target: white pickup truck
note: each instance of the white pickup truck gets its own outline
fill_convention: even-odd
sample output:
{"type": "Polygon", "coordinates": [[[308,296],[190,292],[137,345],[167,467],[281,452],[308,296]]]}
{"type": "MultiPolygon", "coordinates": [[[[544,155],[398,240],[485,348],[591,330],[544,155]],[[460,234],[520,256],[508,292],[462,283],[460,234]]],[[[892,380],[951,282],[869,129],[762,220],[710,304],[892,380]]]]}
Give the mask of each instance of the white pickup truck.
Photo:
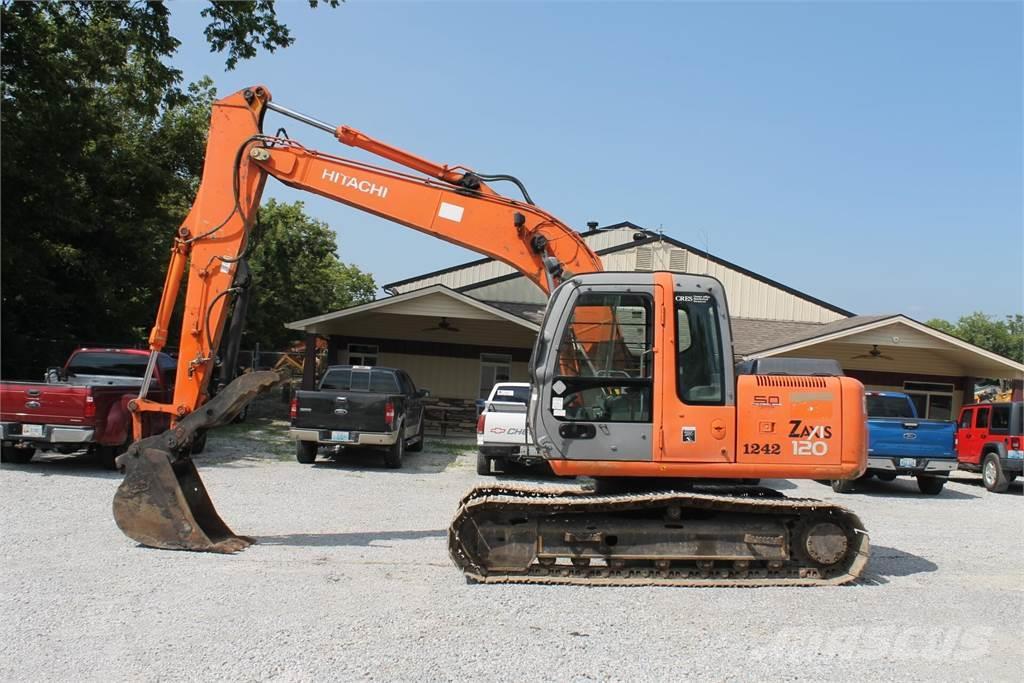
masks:
{"type": "Polygon", "coordinates": [[[527,410],[531,389],[528,383],[500,382],[495,384],[485,402],[477,422],[477,442],[478,446],[477,473],[481,475],[492,475],[492,462],[498,471],[504,470],[506,463],[513,462],[531,464],[541,459],[530,438],[526,424],[527,410]]]}

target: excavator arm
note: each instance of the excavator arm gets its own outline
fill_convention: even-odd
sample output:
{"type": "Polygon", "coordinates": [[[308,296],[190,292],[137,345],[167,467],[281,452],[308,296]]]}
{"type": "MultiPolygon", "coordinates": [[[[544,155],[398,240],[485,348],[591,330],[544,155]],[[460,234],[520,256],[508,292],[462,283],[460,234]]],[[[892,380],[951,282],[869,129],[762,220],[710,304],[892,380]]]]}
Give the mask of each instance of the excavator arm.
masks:
{"type": "Polygon", "coordinates": [[[170,324],[183,278],[187,283],[173,400],[166,404],[148,399],[148,381],[131,404],[136,442],[117,460],[127,473],[114,501],[115,520],[129,537],[154,547],[234,552],[252,541],[234,534],[217,515],[190,458],[192,446],[205,430],[228,422],[252,397],[281,380],[276,372],[256,372],[241,377],[210,398],[210,386],[232,299],[248,284],[244,259],[252,246],[250,238],[265,182],[271,176],[290,186],[312,192],[494,258],[519,271],[547,293],[573,275],[603,270],[600,260],[575,231],[533,204],[521,183],[511,176],[489,175],[435,163],[372,138],[347,126],[335,127],[273,103],[266,87],[252,87],[228,96],[213,105],[202,180],[192,208],[175,236],[156,321],[150,335],[151,364],[168,341],[170,324]],[[310,149],[284,135],[270,136],[262,132],[263,119],[269,109],[331,133],[341,143],[364,150],[421,175],[371,165],[310,149]],[[160,435],[144,436],[145,417],[154,413],[169,415],[171,428],[160,435]],[[496,193],[484,180],[512,180],[522,192],[523,199],[512,199],[496,193]]]}

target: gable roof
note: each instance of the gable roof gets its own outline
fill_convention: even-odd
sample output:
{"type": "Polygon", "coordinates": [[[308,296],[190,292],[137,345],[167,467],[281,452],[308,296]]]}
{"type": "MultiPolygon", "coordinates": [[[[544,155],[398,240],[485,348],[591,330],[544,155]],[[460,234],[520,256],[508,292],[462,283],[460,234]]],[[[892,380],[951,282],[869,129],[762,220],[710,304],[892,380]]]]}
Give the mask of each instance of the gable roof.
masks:
{"type": "MultiPolygon", "coordinates": [[[[786,323],[792,331],[787,335],[780,334],[772,340],[770,335],[741,354],[746,358],[757,358],[776,355],[831,341],[835,341],[856,334],[898,323],[947,343],[953,347],[974,353],[996,364],[1024,374],[1024,364],[979,347],[964,340],[926,325],[901,314],[882,314],[884,315],[858,316],[823,324],[811,324],[805,329],[795,329],[800,324],[786,323]]],[[[733,319],[734,327],[740,319],[733,319]]]]}
{"type": "MultiPolygon", "coordinates": [[[[709,261],[752,278],[789,294],[846,317],[853,316],[853,313],[752,271],[674,238],[642,228],[629,221],[623,221],[618,223],[589,230],[579,234],[584,238],[612,230],[631,229],[645,236],[641,239],[636,239],[595,251],[600,256],[615,253],[654,243],[663,242],[702,256],[709,261]]],[[[385,291],[421,280],[489,263],[495,259],[483,258],[409,278],[381,285],[385,291]]],[[[466,292],[523,277],[518,271],[460,287],[457,291],[466,292]]]]}
{"type": "Polygon", "coordinates": [[[430,286],[407,293],[376,300],[305,319],[286,323],[285,328],[306,331],[321,324],[381,309],[392,308],[415,300],[440,294],[493,317],[517,324],[533,332],[539,331],[539,325],[527,319],[461,293],[439,284],[430,286]]]}

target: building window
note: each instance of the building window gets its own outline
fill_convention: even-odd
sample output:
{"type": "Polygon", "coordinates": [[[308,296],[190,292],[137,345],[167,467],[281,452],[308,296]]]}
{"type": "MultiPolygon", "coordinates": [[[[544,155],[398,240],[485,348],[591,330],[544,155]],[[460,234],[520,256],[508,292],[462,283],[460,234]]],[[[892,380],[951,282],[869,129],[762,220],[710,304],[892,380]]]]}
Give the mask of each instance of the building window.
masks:
{"type": "Polygon", "coordinates": [[[377,345],[355,344],[348,344],[348,362],[350,365],[375,366],[378,364],[378,357],[379,349],[377,345]]]}
{"type": "Polygon", "coordinates": [[[509,381],[511,377],[511,355],[484,353],[480,355],[480,384],[479,398],[487,398],[494,384],[498,382],[509,381]]]}
{"type": "Polygon", "coordinates": [[[906,381],[903,386],[904,390],[914,403],[919,417],[927,419],[935,419],[946,420],[951,419],[952,413],[954,384],[906,381]]]}

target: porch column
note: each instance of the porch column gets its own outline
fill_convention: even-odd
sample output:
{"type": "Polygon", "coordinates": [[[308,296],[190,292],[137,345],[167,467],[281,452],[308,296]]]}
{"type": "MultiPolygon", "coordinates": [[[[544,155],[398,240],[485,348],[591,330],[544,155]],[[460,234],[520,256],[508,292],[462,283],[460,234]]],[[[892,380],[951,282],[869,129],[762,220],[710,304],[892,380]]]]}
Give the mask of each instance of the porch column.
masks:
{"type": "Polygon", "coordinates": [[[343,339],[336,335],[331,335],[328,337],[327,360],[327,366],[334,365],[339,363],[339,353],[344,345],[343,339]]]}
{"type": "Polygon", "coordinates": [[[307,332],[305,336],[305,351],[302,382],[302,389],[309,390],[315,389],[316,375],[316,350],[317,334],[307,332]]]}
{"type": "Polygon", "coordinates": [[[962,393],[963,391],[962,405],[966,405],[974,403],[974,392],[977,379],[972,376],[967,376],[962,378],[961,385],[962,393]]]}

